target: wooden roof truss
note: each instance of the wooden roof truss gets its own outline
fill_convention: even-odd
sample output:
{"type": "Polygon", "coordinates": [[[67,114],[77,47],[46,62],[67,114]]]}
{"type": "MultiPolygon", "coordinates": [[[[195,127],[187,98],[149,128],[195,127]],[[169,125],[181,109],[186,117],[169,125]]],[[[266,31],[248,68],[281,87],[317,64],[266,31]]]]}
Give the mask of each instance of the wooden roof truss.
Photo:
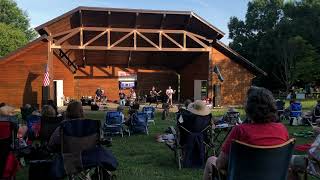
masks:
{"type": "Polygon", "coordinates": [[[183,30],[172,30],[150,29],[115,28],[94,27],[81,27],[72,29],[49,36],[50,44],[51,49],[63,49],[86,50],[100,50],[141,51],[165,51],[188,52],[209,52],[210,50],[209,46],[213,41],[202,36],[183,30]],[[71,44],[63,43],[76,36],[79,36],[79,43],[75,45],[71,44]],[[94,32],[98,34],[84,42],[84,32],[94,32]],[[107,36],[104,45],[91,45],[95,41],[101,38],[103,36],[107,36]],[[127,47],[121,46],[119,44],[127,40],[131,40],[133,35],[133,44],[127,47]],[[111,42],[113,32],[125,34],[122,37],[118,38],[113,42],[111,42]],[[150,44],[148,46],[140,46],[137,40],[138,37],[143,39],[150,44]],[[147,37],[147,34],[157,34],[158,38],[155,43],[155,40],[147,37]],[[191,39],[197,47],[192,47],[188,45],[187,39],[191,39]],[[175,46],[164,46],[164,39],[171,42],[175,46]],[[182,36],[182,42],[176,39],[175,40],[175,35],[182,36]]]}

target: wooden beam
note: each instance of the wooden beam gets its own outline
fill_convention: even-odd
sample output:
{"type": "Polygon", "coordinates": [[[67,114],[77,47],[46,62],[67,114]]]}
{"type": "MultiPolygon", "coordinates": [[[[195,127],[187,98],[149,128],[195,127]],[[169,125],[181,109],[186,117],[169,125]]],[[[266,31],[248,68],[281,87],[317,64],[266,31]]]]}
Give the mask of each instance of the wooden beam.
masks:
{"type": "Polygon", "coordinates": [[[106,46],[89,46],[83,47],[85,46],[66,45],[52,45],[51,48],[56,49],[75,49],[96,50],[112,50],[131,51],[161,51],[186,52],[209,52],[209,48],[169,48],[164,48],[160,49],[153,47],[136,47],[136,49],[133,48],[135,47],[113,47],[109,48],[106,46]]]}
{"type": "Polygon", "coordinates": [[[49,36],[51,36],[52,33],[51,32],[48,28],[49,27],[44,27],[44,29],[49,36]]]}
{"type": "Polygon", "coordinates": [[[115,46],[123,41],[135,32],[133,31],[129,33],[124,36],[110,46],[109,48],[111,48],[115,46]]]}
{"type": "Polygon", "coordinates": [[[51,36],[53,38],[63,35],[64,35],[73,31],[77,29],[80,29],[78,28],[74,28],[72,29],[58,33],[51,36]]]}
{"type": "Polygon", "coordinates": [[[142,33],[158,33],[162,31],[163,32],[168,33],[172,33],[181,34],[185,31],[183,30],[168,30],[152,29],[146,29],[124,28],[116,28],[100,27],[82,27],[87,31],[103,31],[107,29],[110,29],[111,32],[133,32],[131,31],[136,30],[142,33]]]}
{"type": "Polygon", "coordinates": [[[187,43],[186,32],[184,32],[183,35],[183,48],[186,48],[187,47],[187,43]]]}
{"type": "Polygon", "coordinates": [[[212,41],[214,40],[208,39],[200,35],[187,31],[188,34],[193,35],[193,36],[198,38],[209,42],[210,43],[214,42],[212,41]]]}
{"type": "Polygon", "coordinates": [[[186,33],[187,36],[196,42],[200,45],[205,48],[208,48],[208,46],[200,40],[193,36],[193,35],[186,33]]]}
{"type": "Polygon", "coordinates": [[[80,28],[80,45],[83,46],[83,28],[80,28]]]}
{"type": "Polygon", "coordinates": [[[79,33],[80,29],[81,28],[75,28],[77,29],[73,29],[75,30],[73,31],[67,35],[63,37],[57,41],[56,40],[55,44],[59,45],[63,42],[70,38],[76,34],[79,33]]]}
{"type": "Polygon", "coordinates": [[[133,37],[134,43],[134,49],[138,48],[137,47],[137,31],[134,31],[134,39],[133,37]]]}
{"type": "Polygon", "coordinates": [[[110,29],[107,34],[107,47],[110,48],[111,38],[110,32],[111,34],[110,29]]]}
{"type": "Polygon", "coordinates": [[[165,33],[163,32],[162,34],[168,39],[172,42],[177,46],[181,48],[182,49],[184,48],[177,42],[172,38],[165,33]]]}
{"type": "Polygon", "coordinates": [[[159,32],[159,47],[161,50],[162,46],[162,32],[159,32]]]}
{"type": "Polygon", "coordinates": [[[136,31],[137,34],[145,40],[150,43],[150,44],[158,49],[160,49],[160,47],[158,46],[153,42],[142,34],[140,32],[136,31]]]}
{"type": "Polygon", "coordinates": [[[87,46],[102,36],[110,30],[108,29],[106,29],[106,30],[102,32],[88,41],[88,42],[83,45],[83,46],[87,46]]]}

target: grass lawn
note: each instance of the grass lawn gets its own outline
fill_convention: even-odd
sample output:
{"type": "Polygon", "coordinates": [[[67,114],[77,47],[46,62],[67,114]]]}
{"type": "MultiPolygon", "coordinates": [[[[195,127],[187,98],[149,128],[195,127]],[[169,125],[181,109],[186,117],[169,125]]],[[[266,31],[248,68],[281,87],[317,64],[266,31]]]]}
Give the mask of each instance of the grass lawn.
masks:
{"type": "MultiPolygon", "coordinates": [[[[149,135],[133,135],[130,137],[114,137],[111,149],[114,154],[117,157],[119,164],[118,170],[114,173],[117,175],[117,179],[122,180],[138,180],[177,179],[186,180],[201,179],[203,171],[201,170],[186,169],[178,170],[177,166],[174,160],[174,153],[162,143],[157,143],[155,140],[155,135],[163,133],[167,127],[174,125],[174,120],[161,120],[161,114],[158,112],[155,119],[157,125],[150,124],[149,135]]],[[[85,116],[89,118],[104,120],[104,112],[100,111],[101,112],[87,112],[85,116]]],[[[304,127],[300,126],[298,127],[288,127],[290,134],[300,131],[311,130],[311,127],[304,127]]],[[[303,101],[304,110],[310,110],[314,105],[316,101],[303,101]]],[[[27,168],[21,170],[17,176],[17,180],[23,179],[27,179],[27,168]]],[[[302,138],[297,138],[297,144],[312,142],[312,139],[302,138]]],[[[214,116],[219,116],[224,115],[225,109],[219,109],[213,111],[214,116]]],[[[242,115],[244,114],[243,109],[239,109],[242,115]]],[[[169,116],[174,117],[173,112],[169,116]]]]}

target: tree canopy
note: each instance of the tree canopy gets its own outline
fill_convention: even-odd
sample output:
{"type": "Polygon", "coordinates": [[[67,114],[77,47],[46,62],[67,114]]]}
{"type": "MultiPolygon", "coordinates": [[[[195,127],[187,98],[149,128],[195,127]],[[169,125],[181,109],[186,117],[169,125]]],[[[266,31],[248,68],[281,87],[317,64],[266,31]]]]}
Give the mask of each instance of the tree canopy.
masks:
{"type": "Polygon", "coordinates": [[[14,0],[1,0],[0,3],[0,57],[5,55],[11,52],[24,45],[29,41],[33,40],[36,36],[36,33],[30,26],[29,20],[27,15],[24,11],[19,8],[14,0]]]}
{"type": "Polygon", "coordinates": [[[273,89],[277,89],[282,88],[287,90],[293,85],[299,83],[312,83],[320,80],[320,35],[320,0],[301,0],[297,1],[273,0],[254,0],[249,2],[245,20],[241,20],[232,16],[228,25],[229,29],[229,36],[233,41],[228,45],[237,51],[268,73],[268,77],[258,77],[255,81],[256,85],[264,86],[273,89]]]}

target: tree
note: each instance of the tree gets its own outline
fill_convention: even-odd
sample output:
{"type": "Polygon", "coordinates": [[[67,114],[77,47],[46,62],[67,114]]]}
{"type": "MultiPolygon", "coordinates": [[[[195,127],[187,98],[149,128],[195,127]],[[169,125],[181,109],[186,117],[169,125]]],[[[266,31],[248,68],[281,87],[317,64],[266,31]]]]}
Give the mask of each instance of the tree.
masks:
{"type": "Polygon", "coordinates": [[[245,20],[240,20],[236,17],[232,17],[228,25],[229,29],[229,36],[233,41],[228,45],[237,51],[268,73],[267,77],[261,76],[255,79],[254,83],[258,85],[267,87],[271,89],[285,88],[287,90],[292,85],[299,82],[313,82],[320,79],[317,74],[320,74],[319,62],[320,44],[319,36],[320,30],[320,0],[304,0],[298,1],[270,0],[254,0],[248,3],[248,8],[245,20]]]}
{"type": "Polygon", "coordinates": [[[36,36],[36,34],[34,30],[30,28],[29,20],[25,12],[18,8],[16,2],[12,0],[0,0],[0,57],[5,55],[11,52],[24,45],[29,41],[33,40],[36,36]]]}
{"type": "Polygon", "coordinates": [[[18,29],[9,25],[3,24],[5,23],[0,23],[0,57],[5,55],[11,52],[27,43],[28,41],[26,36],[25,33],[18,29]]]}
{"type": "Polygon", "coordinates": [[[276,52],[277,52],[280,64],[277,67],[278,73],[273,72],[273,74],[285,87],[287,93],[292,85],[296,82],[300,81],[311,82],[315,79],[319,79],[319,75],[320,69],[319,67],[320,63],[317,61],[318,55],[312,45],[308,44],[306,40],[305,40],[300,36],[296,36],[283,41],[278,43],[278,44],[275,48],[276,52]]]}
{"type": "Polygon", "coordinates": [[[10,25],[15,28],[19,29],[25,33],[28,40],[28,41],[33,40],[36,36],[37,35],[35,31],[34,30],[30,28],[29,20],[27,14],[18,7],[16,2],[13,0],[1,0],[0,3],[0,23],[2,23],[10,25]]]}

